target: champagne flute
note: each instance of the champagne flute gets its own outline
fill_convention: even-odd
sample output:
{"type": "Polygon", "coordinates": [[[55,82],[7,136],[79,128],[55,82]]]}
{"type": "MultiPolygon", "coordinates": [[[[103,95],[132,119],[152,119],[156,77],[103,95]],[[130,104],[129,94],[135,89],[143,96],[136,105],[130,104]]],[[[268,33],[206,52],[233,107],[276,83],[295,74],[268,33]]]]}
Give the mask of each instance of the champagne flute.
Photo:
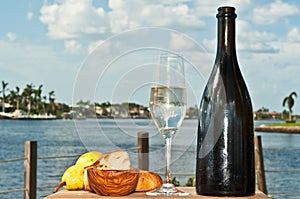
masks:
{"type": "Polygon", "coordinates": [[[160,133],[162,134],[165,142],[165,159],[166,163],[165,178],[163,185],[159,188],[153,191],[147,193],[147,195],[163,195],[167,196],[178,195],[187,195],[189,194],[177,189],[172,183],[170,171],[171,151],[171,145],[173,136],[181,125],[183,121],[184,117],[186,113],[186,103],[187,99],[186,94],[184,70],[184,64],[182,56],[170,53],[166,53],[161,55],[155,75],[155,80],[154,84],[151,88],[150,105],[150,112],[153,120],[160,133]]]}

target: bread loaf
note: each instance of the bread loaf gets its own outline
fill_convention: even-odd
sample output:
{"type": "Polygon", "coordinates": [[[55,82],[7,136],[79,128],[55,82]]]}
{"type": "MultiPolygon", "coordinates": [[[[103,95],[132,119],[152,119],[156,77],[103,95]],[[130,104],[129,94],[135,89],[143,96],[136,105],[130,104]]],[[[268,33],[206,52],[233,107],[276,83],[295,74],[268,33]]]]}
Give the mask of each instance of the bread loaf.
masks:
{"type": "Polygon", "coordinates": [[[118,150],[102,156],[99,160],[100,164],[97,168],[101,170],[129,170],[131,169],[131,165],[129,157],[129,154],[125,151],[118,150]]]}
{"type": "Polygon", "coordinates": [[[157,174],[153,172],[140,170],[140,173],[137,185],[135,191],[140,192],[150,191],[160,187],[163,183],[161,177],[157,174]]]}

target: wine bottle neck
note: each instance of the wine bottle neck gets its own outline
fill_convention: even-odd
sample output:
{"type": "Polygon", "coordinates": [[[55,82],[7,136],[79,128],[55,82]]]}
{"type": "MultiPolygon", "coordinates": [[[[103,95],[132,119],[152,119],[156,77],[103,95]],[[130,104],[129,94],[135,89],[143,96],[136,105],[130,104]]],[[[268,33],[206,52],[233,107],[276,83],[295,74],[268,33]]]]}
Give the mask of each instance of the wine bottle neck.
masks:
{"type": "Polygon", "coordinates": [[[218,34],[217,57],[219,56],[223,57],[225,53],[230,56],[236,56],[235,39],[235,21],[236,15],[234,11],[234,8],[230,7],[224,7],[219,9],[219,13],[217,14],[218,22],[218,34]]]}

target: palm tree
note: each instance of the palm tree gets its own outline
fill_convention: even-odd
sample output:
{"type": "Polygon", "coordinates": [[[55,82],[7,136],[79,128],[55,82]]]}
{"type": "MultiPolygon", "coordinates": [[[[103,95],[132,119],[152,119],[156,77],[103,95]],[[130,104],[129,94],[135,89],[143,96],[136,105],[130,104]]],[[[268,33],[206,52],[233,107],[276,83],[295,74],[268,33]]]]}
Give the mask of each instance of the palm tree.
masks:
{"type": "Polygon", "coordinates": [[[20,99],[20,95],[19,91],[20,93],[20,89],[17,85],[16,87],[16,92],[15,90],[16,98],[16,109],[19,109],[20,99]]]}
{"type": "Polygon", "coordinates": [[[33,100],[37,114],[38,113],[40,112],[40,107],[42,106],[41,103],[42,105],[42,100],[41,100],[42,98],[41,99],[42,90],[43,85],[41,85],[37,88],[39,89],[34,89],[33,92],[34,95],[33,100]]]}
{"type": "Polygon", "coordinates": [[[8,97],[8,100],[11,105],[17,109],[19,109],[20,97],[20,88],[18,87],[16,87],[16,90],[10,90],[10,93],[8,97]]]}
{"type": "Polygon", "coordinates": [[[16,98],[17,94],[16,93],[14,90],[10,90],[10,92],[8,96],[7,95],[7,99],[8,103],[14,107],[16,106],[16,98]]]}
{"type": "Polygon", "coordinates": [[[50,91],[48,94],[49,103],[54,103],[55,100],[54,95],[55,97],[54,91],[50,91]]]}
{"type": "Polygon", "coordinates": [[[55,99],[54,96],[55,96],[54,91],[50,91],[48,94],[48,98],[49,102],[50,112],[55,114],[55,104],[54,101],[55,103],[55,99]]]}
{"type": "Polygon", "coordinates": [[[34,86],[31,82],[31,84],[27,84],[24,90],[23,91],[22,95],[24,99],[23,98],[24,102],[24,105],[27,106],[27,109],[29,115],[31,111],[32,101],[33,101],[32,97],[33,99],[32,95],[34,91],[34,86]]]}
{"type": "Polygon", "coordinates": [[[293,96],[297,97],[297,96],[296,92],[292,92],[289,96],[284,98],[283,102],[283,106],[285,106],[286,102],[287,103],[289,110],[289,119],[291,122],[292,118],[291,118],[292,116],[292,108],[294,105],[295,101],[293,97],[293,96]]]}
{"type": "Polygon", "coordinates": [[[5,112],[5,102],[6,98],[5,100],[6,97],[5,92],[9,89],[6,88],[8,84],[8,82],[6,82],[2,81],[2,91],[1,90],[0,92],[2,92],[2,108],[2,112],[5,112]]]}
{"type": "Polygon", "coordinates": [[[47,96],[43,96],[42,105],[43,110],[44,114],[47,113],[46,108],[47,102],[46,104],[47,96]]]}

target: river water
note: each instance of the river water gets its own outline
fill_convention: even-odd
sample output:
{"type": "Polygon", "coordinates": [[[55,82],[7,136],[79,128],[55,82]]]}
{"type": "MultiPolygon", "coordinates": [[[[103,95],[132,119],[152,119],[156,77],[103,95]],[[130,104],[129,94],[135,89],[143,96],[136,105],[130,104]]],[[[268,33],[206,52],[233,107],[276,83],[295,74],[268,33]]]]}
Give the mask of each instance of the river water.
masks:
{"type": "MultiPolygon", "coordinates": [[[[151,120],[137,119],[90,119],[86,120],[60,120],[44,121],[0,120],[0,160],[10,160],[24,157],[24,142],[28,140],[37,141],[38,145],[37,192],[37,198],[42,198],[50,194],[55,186],[59,183],[64,170],[76,162],[76,157],[72,158],[63,158],[49,159],[46,157],[70,155],[78,155],[92,150],[96,150],[105,153],[120,149],[126,150],[137,146],[137,132],[144,131],[149,132],[150,142],[150,170],[157,172],[163,175],[164,169],[164,149],[163,138],[157,131],[151,120]]],[[[293,192],[300,192],[300,172],[293,172],[300,169],[300,134],[262,133],[255,133],[262,136],[264,158],[268,191],[276,198],[284,198],[293,199],[300,198],[299,194],[293,192]],[[289,194],[275,194],[280,192],[290,192],[289,194]]],[[[184,120],[182,127],[176,134],[172,146],[172,162],[171,166],[172,176],[174,176],[180,181],[181,185],[185,184],[188,178],[193,176],[195,172],[195,157],[197,122],[196,120],[184,120]]],[[[6,193],[1,192],[8,190],[14,190],[23,189],[24,186],[23,181],[24,176],[23,161],[16,161],[14,162],[0,162],[0,193],[0,198],[7,199],[23,198],[23,192],[21,191],[6,193]]],[[[136,150],[128,150],[131,160],[132,166],[137,168],[137,154],[136,150]]],[[[265,123],[277,123],[281,121],[255,121],[255,125],[259,125],[265,123]]]]}

